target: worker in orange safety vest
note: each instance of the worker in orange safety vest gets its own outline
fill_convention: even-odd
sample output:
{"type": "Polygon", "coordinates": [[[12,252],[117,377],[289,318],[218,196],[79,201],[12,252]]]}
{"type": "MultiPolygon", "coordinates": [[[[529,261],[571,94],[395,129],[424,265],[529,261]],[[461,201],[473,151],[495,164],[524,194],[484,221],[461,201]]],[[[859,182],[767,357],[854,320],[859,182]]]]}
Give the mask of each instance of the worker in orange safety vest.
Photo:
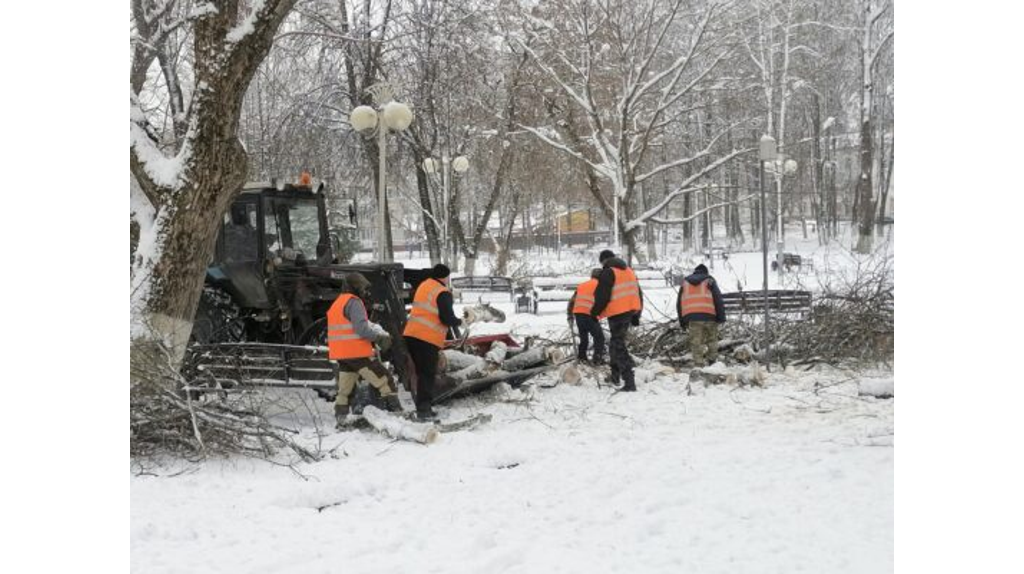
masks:
{"type": "Polygon", "coordinates": [[[338,367],[337,381],[338,391],[335,403],[335,413],[338,426],[342,426],[350,412],[350,399],[358,380],[362,378],[369,382],[379,393],[386,409],[390,411],[401,411],[402,407],[397,396],[395,383],[389,371],[374,354],[374,343],[384,352],[391,346],[391,336],[383,327],[368,320],[365,301],[370,299],[370,283],[362,274],[354,272],[346,274],[341,294],[337,297],[327,312],[327,341],[330,360],[335,361],[338,367]]]}
{"type": "Polygon", "coordinates": [[[678,319],[682,328],[687,331],[692,360],[698,368],[717,361],[718,355],[719,325],[726,320],[722,296],[717,284],[705,265],[699,264],[691,275],[685,277],[681,284],[677,302],[678,319]]]}
{"type": "Polygon", "coordinates": [[[630,326],[638,326],[643,307],[642,291],[634,271],[624,261],[609,250],[603,250],[598,257],[603,267],[595,293],[595,302],[590,314],[594,319],[607,318],[611,334],[609,347],[611,374],[611,383],[617,386],[622,381],[620,391],[629,392],[636,391],[633,360],[628,350],[626,339],[630,326]]]}
{"type": "Polygon", "coordinates": [[[588,362],[587,352],[589,347],[589,340],[592,336],[594,342],[592,364],[599,365],[604,363],[605,341],[604,334],[599,321],[591,316],[592,309],[595,302],[595,293],[602,268],[596,268],[591,271],[591,278],[579,284],[569,302],[567,308],[567,318],[570,323],[570,329],[574,321],[579,337],[577,360],[583,362],[588,362]]]}
{"type": "Polygon", "coordinates": [[[457,329],[463,322],[455,315],[453,309],[453,297],[447,285],[451,270],[443,264],[436,264],[430,272],[430,277],[424,280],[418,285],[413,298],[412,308],[403,335],[411,358],[414,364],[417,378],[415,399],[418,419],[422,421],[429,421],[437,419],[437,413],[432,410],[434,384],[437,372],[440,349],[444,347],[447,333],[450,327],[458,337],[457,329]]]}

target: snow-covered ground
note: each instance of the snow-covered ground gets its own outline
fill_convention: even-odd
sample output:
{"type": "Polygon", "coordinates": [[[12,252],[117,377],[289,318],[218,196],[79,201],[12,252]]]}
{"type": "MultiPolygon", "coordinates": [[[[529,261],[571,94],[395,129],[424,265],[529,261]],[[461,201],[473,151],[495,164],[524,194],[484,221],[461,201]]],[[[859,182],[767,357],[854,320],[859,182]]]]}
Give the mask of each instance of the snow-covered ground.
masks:
{"type": "MultiPolygon", "coordinates": [[[[702,395],[685,395],[685,375],[656,375],[657,366],[648,365],[639,372],[640,392],[614,395],[591,378],[579,386],[560,385],[544,390],[553,378],[535,378],[532,392],[498,390],[439,409],[453,420],[478,411],[493,413],[494,421],[473,431],[449,433],[430,446],[391,440],[372,432],[326,433],[322,447],[333,454],[327,460],[290,469],[250,460],[212,461],[178,477],[133,477],[131,492],[131,558],[133,572],[705,572],[877,572],[890,570],[893,559],[893,401],[857,396],[857,377],[836,372],[772,373],[764,390],[709,387],[702,395]]],[[[307,440],[314,441],[312,425],[305,425],[307,440]]],[[[320,402],[320,411],[329,417],[328,404],[320,402]]]]}
{"type": "MultiPolygon", "coordinates": [[[[688,374],[649,361],[638,366],[638,393],[615,394],[591,371],[580,385],[557,384],[553,373],[533,378],[521,391],[502,387],[440,407],[443,417],[456,420],[477,412],[492,413],[493,421],[472,431],[446,433],[432,446],[396,441],[370,431],[334,432],[331,428],[330,405],[311,396],[283,395],[298,406],[282,422],[300,430],[302,439],[330,454],[324,461],[287,467],[249,459],[208,461],[196,466],[179,464],[153,469],[159,476],[131,476],[131,558],[133,572],[685,572],[878,572],[892,570],[894,547],[894,400],[858,395],[861,380],[868,387],[892,385],[892,372],[846,372],[829,368],[769,373],[766,388],[712,387],[687,395],[688,374]]],[[[542,302],[540,315],[514,314],[507,295],[485,296],[508,314],[506,323],[474,324],[472,334],[510,332],[515,336],[568,340],[564,302],[542,302]]],[[[733,268],[718,266],[719,282],[755,277],[760,286],[760,254],[741,254],[729,258],[733,268]]],[[[673,316],[674,289],[648,287],[644,322],[673,316]]],[[[571,274],[590,264],[585,253],[574,259],[563,253],[563,261],[544,260],[543,265],[571,274]]],[[[824,266],[826,254],[814,251],[816,267],[824,266]]]]}

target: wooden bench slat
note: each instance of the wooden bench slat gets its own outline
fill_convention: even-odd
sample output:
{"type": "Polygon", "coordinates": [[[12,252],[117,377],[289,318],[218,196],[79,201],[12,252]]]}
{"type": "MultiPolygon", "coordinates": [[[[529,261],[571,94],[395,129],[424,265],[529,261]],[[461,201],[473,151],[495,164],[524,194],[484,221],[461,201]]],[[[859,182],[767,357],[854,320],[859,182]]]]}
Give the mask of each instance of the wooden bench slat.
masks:
{"type": "MultiPolygon", "coordinates": [[[[768,311],[785,312],[811,312],[812,297],[809,292],[793,290],[768,290],[768,311]]],[[[764,311],[765,303],[765,293],[757,291],[724,293],[722,299],[727,313],[754,314],[764,311]]]]}

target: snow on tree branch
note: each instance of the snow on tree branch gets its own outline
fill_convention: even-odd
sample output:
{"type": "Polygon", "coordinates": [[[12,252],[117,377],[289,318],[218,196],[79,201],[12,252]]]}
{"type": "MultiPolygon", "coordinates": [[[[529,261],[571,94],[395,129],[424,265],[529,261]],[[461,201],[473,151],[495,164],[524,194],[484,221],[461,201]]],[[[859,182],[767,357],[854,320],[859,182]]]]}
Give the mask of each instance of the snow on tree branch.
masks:
{"type": "Polygon", "coordinates": [[[593,110],[588,100],[581,95],[564,81],[551,67],[544,63],[544,60],[526,43],[518,39],[514,41],[527,52],[540,69],[546,73],[556,84],[582,108],[591,114],[593,110]]]}
{"type": "Polygon", "coordinates": [[[676,197],[694,190],[692,184],[721,166],[735,158],[741,155],[755,151],[757,148],[750,147],[745,149],[735,150],[707,165],[697,172],[684,180],[675,190],[669,193],[659,202],[645,212],[626,224],[626,228],[630,229],[641,226],[644,222],[657,214],[666,208],[676,197]]]}
{"type": "Polygon", "coordinates": [[[254,0],[249,12],[246,17],[227,33],[225,37],[226,41],[232,43],[237,43],[250,34],[255,31],[255,24],[258,19],[265,19],[274,6],[273,4],[267,5],[265,0],[254,0]]]}
{"type": "Polygon", "coordinates": [[[156,198],[159,194],[174,192],[184,185],[183,171],[191,152],[191,148],[187,141],[175,156],[169,158],[157,146],[147,129],[148,121],[138,102],[137,94],[132,93],[130,100],[130,150],[132,171],[141,187],[153,204],[160,204],[156,198]]]}
{"type": "Polygon", "coordinates": [[[596,171],[607,177],[611,175],[606,165],[592,162],[581,153],[571,148],[564,144],[549,137],[544,130],[524,125],[516,124],[522,129],[532,134],[548,145],[581,161],[587,164],[596,171]]]}
{"type": "Polygon", "coordinates": [[[729,132],[746,121],[740,121],[732,124],[714,136],[704,149],[692,156],[683,158],[663,164],[635,177],[635,181],[638,183],[642,182],[664,171],[692,163],[692,162],[710,155],[711,151],[720,139],[729,132]]]}
{"type": "MultiPolygon", "coordinates": [[[[711,205],[696,211],[686,217],[673,219],[667,219],[655,217],[648,218],[650,222],[660,224],[676,225],[691,221],[710,211],[718,208],[732,205],[742,203],[755,197],[758,194],[749,194],[734,200],[726,201],[711,205]]],[[[685,191],[687,192],[701,191],[704,188],[691,188],[685,191]]]]}

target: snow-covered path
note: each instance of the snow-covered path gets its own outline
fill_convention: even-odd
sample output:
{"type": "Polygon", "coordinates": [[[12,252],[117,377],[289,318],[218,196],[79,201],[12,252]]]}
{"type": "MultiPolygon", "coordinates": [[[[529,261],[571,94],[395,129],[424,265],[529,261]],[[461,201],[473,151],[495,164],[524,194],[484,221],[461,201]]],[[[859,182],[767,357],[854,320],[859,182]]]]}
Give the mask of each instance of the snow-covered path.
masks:
{"type": "Polygon", "coordinates": [[[685,374],[655,376],[649,364],[638,393],[613,395],[590,379],[583,386],[499,392],[459,401],[441,412],[455,419],[479,409],[494,414],[494,422],[474,431],[447,434],[430,447],[394,441],[370,432],[328,433],[322,445],[337,457],[295,468],[305,479],[289,469],[249,460],[207,463],[192,473],[173,478],[135,477],[131,479],[131,570],[139,572],[724,572],[882,572],[893,565],[893,401],[856,397],[856,382],[839,373],[771,374],[767,389],[709,388],[703,395],[685,395],[685,374]]]}

